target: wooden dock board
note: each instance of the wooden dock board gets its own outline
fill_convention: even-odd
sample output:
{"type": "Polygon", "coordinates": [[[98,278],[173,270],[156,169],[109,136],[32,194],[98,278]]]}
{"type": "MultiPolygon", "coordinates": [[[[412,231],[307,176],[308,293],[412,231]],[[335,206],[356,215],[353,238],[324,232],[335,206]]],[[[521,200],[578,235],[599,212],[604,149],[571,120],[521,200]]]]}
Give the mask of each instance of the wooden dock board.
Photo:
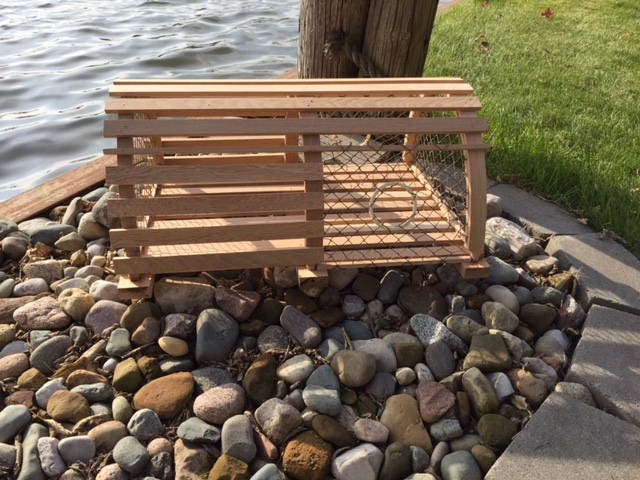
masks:
{"type": "Polygon", "coordinates": [[[105,155],[34,188],[15,196],[10,199],[0,203],[0,218],[20,222],[38,215],[69,199],[74,197],[85,191],[103,185],[105,178],[105,166],[116,166],[116,157],[112,155],[105,155]]]}

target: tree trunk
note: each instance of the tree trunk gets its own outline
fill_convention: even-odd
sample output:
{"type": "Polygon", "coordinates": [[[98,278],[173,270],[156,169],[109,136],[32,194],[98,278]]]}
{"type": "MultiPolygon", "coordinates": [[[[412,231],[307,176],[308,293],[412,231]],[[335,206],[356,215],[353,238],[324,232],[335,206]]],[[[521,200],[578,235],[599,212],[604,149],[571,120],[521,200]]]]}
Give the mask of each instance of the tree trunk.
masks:
{"type": "Polygon", "coordinates": [[[424,65],[431,33],[439,0],[395,0],[391,3],[387,0],[371,0],[365,36],[362,50],[365,57],[369,58],[376,67],[388,77],[419,77],[423,75],[424,65]]]}
{"type": "Polygon", "coordinates": [[[359,68],[354,64],[343,54],[329,56],[324,53],[325,44],[337,34],[344,34],[348,42],[357,48],[361,50],[367,22],[370,0],[301,0],[300,15],[300,28],[298,58],[298,77],[303,78],[328,78],[357,77],[359,68]]]}

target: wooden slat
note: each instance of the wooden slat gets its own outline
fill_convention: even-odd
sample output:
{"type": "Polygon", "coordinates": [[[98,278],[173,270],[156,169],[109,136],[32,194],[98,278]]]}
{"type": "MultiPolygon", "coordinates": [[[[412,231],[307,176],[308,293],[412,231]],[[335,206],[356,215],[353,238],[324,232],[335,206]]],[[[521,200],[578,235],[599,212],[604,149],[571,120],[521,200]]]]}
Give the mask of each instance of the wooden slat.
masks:
{"type": "Polygon", "coordinates": [[[232,116],[282,116],[289,113],[306,112],[365,112],[448,111],[479,111],[482,103],[474,96],[457,96],[455,97],[373,97],[365,99],[350,97],[289,97],[249,98],[245,97],[209,98],[164,98],[160,99],[150,98],[120,98],[108,100],[105,109],[106,113],[140,113],[161,116],[187,116],[191,117],[232,116]]]}
{"type": "Polygon", "coordinates": [[[198,138],[184,137],[164,137],[162,142],[163,148],[180,147],[188,146],[191,147],[224,147],[275,146],[284,145],[284,136],[274,135],[276,136],[262,136],[248,135],[243,137],[236,136],[232,137],[219,136],[198,138]]]}
{"type": "Polygon", "coordinates": [[[112,155],[105,155],[89,162],[75,169],[65,173],[45,183],[0,203],[0,218],[20,222],[36,216],[51,209],[55,206],[94,187],[100,186],[104,181],[104,170],[106,166],[112,166],[116,164],[116,157],[112,155]]]}
{"type": "MultiPolygon", "coordinates": [[[[368,211],[365,213],[352,211],[338,214],[325,211],[324,220],[325,224],[336,225],[352,224],[357,222],[362,223],[372,223],[368,211]]],[[[403,222],[407,220],[407,213],[395,211],[386,212],[382,211],[377,214],[378,219],[382,222],[388,223],[403,222]]],[[[446,220],[438,210],[422,210],[415,219],[416,222],[422,221],[437,222],[446,220]]]]}
{"type": "Polygon", "coordinates": [[[391,163],[381,163],[370,164],[372,163],[360,164],[351,163],[347,164],[328,164],[323,167],[326,172],[333,173],[350,173],[373,172],[379,173],[396,172],[411,172],[411,169],[404,163],[397,162],[391,163]]]}
{"type": "MultiPolygon", "coordinates": [[[[359,201],[345,200],[347,201],[338,200],[325,200],[325,212],[337,213],[360,212],[369,212],[369,199],[364,200],[359,201]]],[[[375,208],[376,212],[394,211],[401,212],[408,212],[412,211],[413,207],[412,203],[408,201],[389,201],[381,200],[376,202],[375,208]]],[[[438,208],[437,204],[432,200],[424,200],[422,199],[418,201],[418,209],[422,211],[429,209],[433,210],[438,208]]]]}
{"type": "Polygon", "coordinates": [[[482,118],[368,118],[357,118],[278,119],[243,119],[171,120],[105,120],[104,125],[104,133],[106,137],[155,136],[176,135],[244,135],[251,133],[263,135],[282,134],[389,134],[407,133],[448,134],[465,132],[470,133],[481,133],[487,131],[487,121],[482,118]]]}
{"type": "Polygon", "coordinates": [[[401,265],[406,263],[423,264],[433,264],[447,262],[456,263],[469,261],[470,256],[463,246],[434,246],[432,247],[400,248],[378,249],[345,250],[329,251],[325,252],[324,264],[328,266],[353,267],[380,266],[401,265]]]}
{"type": "MultiPolygon", "coordinates": [[[[377,187],[377,183],[370,181],[364,181],[360,182],[327,183],[324,184],[324,191],[328,193],[353,192],[373,192],[377,187]]],[[[416,191],[425,188],[420,182],[409,180],[402,183],[416,191]]],[[[407,191],[401,186],[397,185],[388,188],[386,191],[390,192],[393,191],[407,191]]]]}
{"type": "Polygon", "coordinates": [[[186,197],[169,197],[122,199],[110,199],[108,205],[111,215],[119,217],[126,216],[148,215],[221,214],[249,214],[257,213],[298,211],[306,209],[316,208],[322,204],[322,193],[267,193],[263,194],[239,194],[204,196],[191,195],[186,197]]]}
{"type": "Polygon", "coordinates": [[[378,96],[411,95],[470,94],[474,92],[471,86],[465,83],[453,82],[439,82],[435,83],[413,82],[409,81],[403,82],[381,83],[328,83],[322,84],[307,82],[303,83],[243,84],[224,83],[214,84],[141,84],[127,85],[115,84],[109,89],[110,96],[135,97],[143,98],[154,97],[187,97],[228,96],[233,97],[241,95],[247,97],[272,95],[291,96],[295,95],[312,96],[378,96]]]}
{"type": "Polygon", "coordinates": [[[147,166],[113,167],[107,169],[107,183],[121,185],[166,183],[177,184],[195,184],[199,183],[213,185],[235,184],[240,182],[244,184],[256,184],[279,183],[322,179],[322,166],[318,164],[314,165],[298,164],[255,164],[251,165],[175,166],[147,166]]]}
{"type": "Polygon", "coordinates": [[[443,232],[428,234],[410,232],[412,233],[400,234],[401,233],[383,235],[379,234],[373,235],[353,235],[345,236],[325,237],[324,240],[325,251],[365,248],[388,247],[397,247],[439,245],[443,244],[448,245],[454,244],[463,245],[464,241],[456,232],[443,232]]]}
{"type": "Polygon", "coordinates": [[[449,232],[457,236],[457,238],[462,239],[458,232],[455,231],[448,222],[435,220],[431,221],[417,221],[405,227],[400,227],[398,221],[395,225],[391,223],[381,226],[374,223],[369,220],[360,222],[362,223],[337,224],[330,222],[325,222],[324,233],[324,237],[336,237],[358,235],[386,235],[391,233],[396,234],[435,233],[442,233],[449,232]]]}
{"type": "MultiPolygon", "coordinates": [[[[305,146],[254,144],[247,143],[242,145],[216,146],[198,146],[198,138],[192,143],[183,143],[187,146],[177,146],[157,148],[141,147],[129,149],[104,149],[104,154],[162,154],[166,155],[185,154],[218,154],[241,153],[286,153],[290,152],[303,153],[308,151],[331,152],[401,152],[405,151],[405,147],[400,145],[384,145],[373,147],[364,145],[345,145],[337,144],[313,146],[309,145],[305,146]]],[[[481,142],[476,144],[447,144],[443,145],[433,144],[416,146],[413,151],[439,151],[486,150],[490,147],[486,144],[481,142]]],[[[173,142],[166,142],[172,145],[173,142]]]]}
{"type": "Polygon", "coordinates": [[[259,185],[246,185],[212,186],[201,185],[185,186],[162,185],[161,189],[158,196],[173,196],[199,194],[210,195],[240,193],[261,193],[304,192],[304,187],[302,182],[297,184],[281,184],[259,185]]]}
{"type": "MultiPolygon", "coordinates": [[[[111,245],[115,248],[120,248],[132,246],[169,245],[190,243],[249,241],[314,237],[323,237],[323,221],[288,221],[286,217],[277,223],[246,222],[229,225],[205,226],[197,226],[177,228],[150,228],[143,230],[112,229],[110,233],[111,245]]],[[[195,222],[194,223],[202,223],[206,225],[210,222],[195,222]]]]}
{"type": "Polygon", "coordinates": [[[457,77],[419,77],[367,78],[342,78],[320,79],[302,79],[295,77],[286,77],[296,70],[274,79],[153,79],[115,79],[113,84],[124,85],[149,84],[163,85],[198,84],[210,85],[223,84],[252,85],[285,84],[316,84],[320,85],[327,84],[391,84],[399,82],[426,83],[465,83],[464,79],[457,77]]]}
{"type": "Polygon", "coordinates": [[[190,165],[240,165],[263,164],[284,163],[284,153],[274,154],[257,153],[259,154],[245,155],[208,155],[186,156],[165,156],[163,165],[179,165],[183,166],[190,165]]]}
{"type": "Polygon", "coordinates": [[[156,274],[163,273],[176,273],[255,268],[312,264],[322,263],[324,257],[322,247],[306,247],[302,246],[298,248],[266,248],[254,251],[240,252],[204,253],[149,257],[115,258],[114,265],[116,273],[125,274],[144,272],[156,274]]]}

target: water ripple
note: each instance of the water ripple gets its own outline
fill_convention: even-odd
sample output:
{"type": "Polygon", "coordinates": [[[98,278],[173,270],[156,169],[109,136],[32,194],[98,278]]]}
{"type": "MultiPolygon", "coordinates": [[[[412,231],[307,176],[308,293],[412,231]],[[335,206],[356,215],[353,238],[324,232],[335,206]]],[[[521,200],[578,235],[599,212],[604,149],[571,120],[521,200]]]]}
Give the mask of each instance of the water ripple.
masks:
{"type": "Polygon", "coordinates": [[[0,104],[0,201],[43,182],[92,159],[103,149],[113,145],[102,137],[103,111],[109,85],[117,78],[171,77],[188,78],[273,77],[295,66],[299,0],[189,0],[113,0],[107,3],[88,0],[60,0],[56,2],[17,2],[13,0],[0,0],[0,42],[2,46],[0,104]]]}

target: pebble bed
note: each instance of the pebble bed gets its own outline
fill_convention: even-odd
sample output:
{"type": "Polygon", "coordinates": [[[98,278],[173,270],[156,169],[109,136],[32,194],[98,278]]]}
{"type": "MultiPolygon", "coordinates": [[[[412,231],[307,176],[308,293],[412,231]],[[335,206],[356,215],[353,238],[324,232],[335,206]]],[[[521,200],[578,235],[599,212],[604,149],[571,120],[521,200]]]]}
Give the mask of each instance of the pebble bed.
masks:
{"type": "Polygon", "coordinates": [[[486,244],[490,273],[487,279],[464,281],[452,265],[415,266],[389,269],[336,269],[329,271],[329,286],[311,282],[298,286],[295,267],[157,278],[152,301],[120,302],[109,249],[106,200],[114,194],[103,187],[50,212],[50,217],[21,222],[0,221],[0,371],[2,406],[0,413],[0,479],[38,480],[46,478],[116,480],[224,479],[373,480],[480,480],[550,392],[558,390],[592,404],[591,393],[581,385],[561,381],[585,313],[570,294],[574,280],[522,227],[501,216],[500,199],[489,194],[486,244]]]}

